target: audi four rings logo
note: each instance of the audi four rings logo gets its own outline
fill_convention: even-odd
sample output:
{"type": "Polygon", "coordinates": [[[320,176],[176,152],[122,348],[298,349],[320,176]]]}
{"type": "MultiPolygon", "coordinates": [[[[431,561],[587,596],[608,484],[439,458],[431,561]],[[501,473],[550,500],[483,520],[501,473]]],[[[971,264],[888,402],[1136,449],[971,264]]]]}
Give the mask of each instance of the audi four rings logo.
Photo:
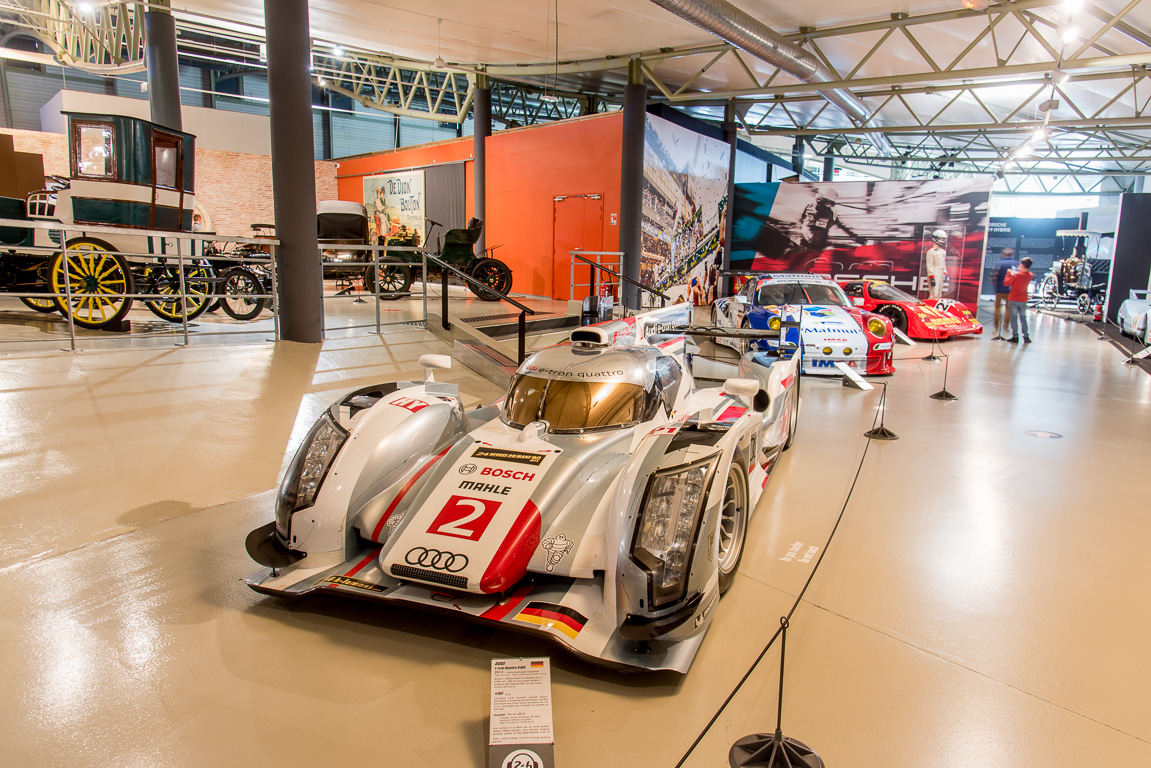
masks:
{"type": "Polygon", "coordinates": [[[470,463],[460,466],[458,472],[465,475],[473,473],[477,470],[477,465],[470,463]]]}
{"type": "Polygon", "coordinates": [[[419,547],[410,550],[405,557],[405,563],[414,566],[420,566],[453,573],[458,573],[468,566],[468,559],[465,555],[419,547]]]}

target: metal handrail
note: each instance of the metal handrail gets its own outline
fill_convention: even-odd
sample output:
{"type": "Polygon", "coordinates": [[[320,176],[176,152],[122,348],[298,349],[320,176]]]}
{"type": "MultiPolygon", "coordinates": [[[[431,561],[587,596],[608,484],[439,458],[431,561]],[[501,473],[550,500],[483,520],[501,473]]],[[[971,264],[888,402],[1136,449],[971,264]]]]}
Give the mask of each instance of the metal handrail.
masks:
{"type": "MultiPolygon", "coordinates": [[[[592,255],[616,255],[618,252],[599,252],[569,251],[570,255],[586,263],[591,266],[637,287],[646,292],[651,293],[657,296],[661,299],[661,307],[665,306],[670,297],[662,292],[614,271],[609,268],[591,260],[579,254],[584,253],[592,255]]],[[[594,271],[591,276],[593,280],[592,287],[592,291],[594,295],[594,271]]]]}
{"type": "Polygon", "coordinates": [[[441,323],[444,330],[450,330],[451,326],[448,317],[448,276],[449,272],[460,278],[470,285],[482,291],[490,292],[505,301],[520,309],[518,321],[518,362],[522,363],[526,356],[526,314],[535,315],[535,311],[505,294],[484,285],[470,276],[432,255],[425,253],[425,258],[440,267],[442,284],[441,293],[442,308],[441,323]]]}

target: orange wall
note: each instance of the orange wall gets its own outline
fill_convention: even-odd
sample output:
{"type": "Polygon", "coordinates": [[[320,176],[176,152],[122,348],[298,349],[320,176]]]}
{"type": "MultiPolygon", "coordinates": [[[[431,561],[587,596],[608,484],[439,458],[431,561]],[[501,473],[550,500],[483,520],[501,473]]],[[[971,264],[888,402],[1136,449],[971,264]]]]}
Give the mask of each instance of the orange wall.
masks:
{"type": "MultiPolygon", "coordinates": [[[[506,262],[513,271],[513,292],[539,296],[552,296],[553,205],[556,195],[602,194],[603,198],[603,234],[601,251],[618,250],[618,227],[610,222],[619,213],[622,130],[622,113],[617,112],[498,132],[487,139],[487,218],[484,237],[488,246],[501,245],[494,255],[506,262]]],[[[469,218],[474,211],[473,139],[469,137],[338,161],[339,199],[362,201],[362,174],[371,174],[465,159],[465,204],[469,218]]]]}

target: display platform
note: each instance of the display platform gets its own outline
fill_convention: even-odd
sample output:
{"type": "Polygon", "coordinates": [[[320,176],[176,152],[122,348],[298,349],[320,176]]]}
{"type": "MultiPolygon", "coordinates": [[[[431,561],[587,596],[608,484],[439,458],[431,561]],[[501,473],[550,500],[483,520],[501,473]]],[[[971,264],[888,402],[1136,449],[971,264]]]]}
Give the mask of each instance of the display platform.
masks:
{"type": "MultiPolygon", "coordinates": [[[[419,378],[418,355],[448,349],[421,330],[376,338],[338,339],[319,347],[295,344],[6,356],[0,374],[10,438],[2,461],[0,639],[4,644],[0,731],[12,764],[183,766],[193,764],[307,766],[334,762],[485,766],[491,659],[551,656],[557,765],[624,764],[652,768],[676,765],[749,667],[810,573],[852,481],[879,394],[846,390],[835,381],[803,380],[802,427],[794,448],[779,462],[749,531],[751,546],[688,675],[623,674],[586,664],[540,640],[420,611],[343,599],[284,603],[254,594],[238,580],[253,569],[241,545],[245,532],[267,521],[285,452],[337,395],[382,379],[419,378]]],[[[1139,488],[1151,411],[1151,381],[1085,327],[1037,314],[1029,347],[975,338],[947,344],[953,404],[928,400],[943,378],[940,364],[902,360],[888,383],[887,424],[901,440],[873,445],[843,523],[789,629],[784,731],[817,750],[829,765],[875,766],[895,765],[982,765],[1010,754],[1016,764],[1069,768],[1105,758],[1117,766],[1151,765],[1151,663],[1145,650],[1151,607],[1129,595],[1148,583],[1143,550],[1151,528],[1139,488]]],[[[774,648],[682,765],[721,766],[734,740],[775,726],[777,656],[774,648]]],[[[480,378],[452,372],[470,409],[499,393],[480,378]]]]}

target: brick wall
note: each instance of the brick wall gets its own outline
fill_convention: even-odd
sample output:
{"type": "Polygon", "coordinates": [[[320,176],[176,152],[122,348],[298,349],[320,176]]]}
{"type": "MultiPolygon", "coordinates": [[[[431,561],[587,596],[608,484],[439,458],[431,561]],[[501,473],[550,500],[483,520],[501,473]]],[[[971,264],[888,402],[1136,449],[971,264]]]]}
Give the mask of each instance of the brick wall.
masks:
{"type": "MultiPolygon", "coordinates": [[[[272,191],[272,170],[269,156],[201,149],[196,150],[196,206],[208,216],[213,230],[222,235],[247,236],[251,234],[250,225],[254,223],[270,223],[274,222],[272,191]]],[[[40,153],[44,158],[45,174],[68,176],[68,153],[66,136],[60,134],[0,128],[0,132],[12,134],[16,151],[40,153]]],[[[335,162],[315,162],[317,201],[338,199],[335,162]]]]}

